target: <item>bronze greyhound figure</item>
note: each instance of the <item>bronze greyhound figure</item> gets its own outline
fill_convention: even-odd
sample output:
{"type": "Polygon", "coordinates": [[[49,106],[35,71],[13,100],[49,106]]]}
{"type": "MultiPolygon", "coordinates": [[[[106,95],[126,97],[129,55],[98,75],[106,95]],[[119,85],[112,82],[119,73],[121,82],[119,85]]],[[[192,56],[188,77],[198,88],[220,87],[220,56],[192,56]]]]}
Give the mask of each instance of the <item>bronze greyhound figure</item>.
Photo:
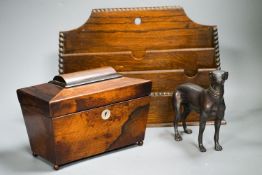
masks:
{"type": "Polygon", "coordinates": [[[221,151],[222,147],[219,143],[219,133],[221,121],[224,117],[224,113],[226,108],[223,96],[224,94],[224,83],[228,77],[228,72],[220,70],[216,70],[209,73],[209,77],[211,83],[209,88],[205,89],[197,85],[189,83],[179,85],[173,95],[173,104],[175,112],[174,128],[175,132],[175,140],[181,142],[182,138],[178,131],[178,123],[181,119],[183,127],[185,133],[190,134],[192,133],[192,130],[188,129],[185,121],[189,113],[194,110],[200,114],[200,123],[198,139],[199,148],[201,152],[206,152],[206,148],[204,147],[202,142],[203,134],[205,128],[206,122],[209,117],[213,117],[215,120],[215,133],[214,137],[215,145],[215,151],[221,151]]]}

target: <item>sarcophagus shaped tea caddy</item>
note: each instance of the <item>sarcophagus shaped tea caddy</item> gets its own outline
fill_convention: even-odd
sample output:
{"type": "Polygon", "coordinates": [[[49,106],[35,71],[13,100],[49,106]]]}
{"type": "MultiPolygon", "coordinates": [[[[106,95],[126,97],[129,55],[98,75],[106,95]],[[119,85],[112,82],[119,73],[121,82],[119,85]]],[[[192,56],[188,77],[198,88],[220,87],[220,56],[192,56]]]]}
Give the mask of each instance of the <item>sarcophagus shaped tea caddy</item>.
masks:
{"type": "Polygon", "coordinates": [[[34,155],[38,155],[53,163],[56,170],[61,165],[80,159],[133,144],[142,145],[144,138],[149,106],[151,87],[151,81],[133,78],[124,77],[116,73],[114,69],[109,67],[101,68],[56,76],[51,82],[17,90],[18,97],[20,102],[29,138],[31,148],[34,155]]]}

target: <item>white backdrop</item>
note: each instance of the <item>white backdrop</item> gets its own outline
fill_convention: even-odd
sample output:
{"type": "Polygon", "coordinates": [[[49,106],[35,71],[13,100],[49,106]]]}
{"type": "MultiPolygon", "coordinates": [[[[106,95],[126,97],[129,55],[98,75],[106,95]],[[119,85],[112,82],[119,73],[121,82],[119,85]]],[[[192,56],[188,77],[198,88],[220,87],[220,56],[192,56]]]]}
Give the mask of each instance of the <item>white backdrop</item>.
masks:
{"type": "Polygon", "coordinates": [[[185,0],[181,1],[161,0],[112,0],[108,1],[104,0],[89,1],[85,0],[68,1],[64,0],[0,0],[0,78],[1,82],[0,89],[1,104],[0,125],[0,174],[74,174],[179,174],[211,174],[262,174],[262,140],[261,131],[262,97],[260,93],[262,82],[262,63],[262,49],[261,45],[262,17],[261,11],[262,1],[258,0],[233,0],[229,1],[223,0],[201,0],[195,1],[185,0]],[[153,128],[147,129],[144,147],[135,147],[128,149],[71,164],[54,173],[49,164],[31,156],[28,139],[16,93],[16,89],[49,81],[58,71],[58,32],[75,28],[83,24],[90,14],[92,8],[161,6],[178,5],[183,7],[190,18],[199,23],[209,25],[218,24],[222,69],[229,71],[229,77],[225,87],[225,98],[227,106],[226,117],[228,125],[221,127],[221,143],[224,147],[223,152],[214,152],[213,147],[213,126],[207,127],[204,137],[207,153],[199,153],[197,146],[197,139],[198,127],[193,127],[193,135],[184,135],[184,140],[180,143],[175,142],[173,138],[173,128],[153,128]]]}

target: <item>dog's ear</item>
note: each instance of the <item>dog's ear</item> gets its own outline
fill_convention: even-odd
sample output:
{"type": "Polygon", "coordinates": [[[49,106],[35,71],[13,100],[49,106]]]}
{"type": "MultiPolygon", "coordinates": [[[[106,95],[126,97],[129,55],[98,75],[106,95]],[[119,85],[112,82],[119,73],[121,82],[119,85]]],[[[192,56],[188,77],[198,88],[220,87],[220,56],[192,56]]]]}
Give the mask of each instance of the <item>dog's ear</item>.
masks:
{"type": "Polygon", "coordinates": [[[223,75],[223,79],[226,80],[228,79],[228,72],[225,72],[223,75]]]}

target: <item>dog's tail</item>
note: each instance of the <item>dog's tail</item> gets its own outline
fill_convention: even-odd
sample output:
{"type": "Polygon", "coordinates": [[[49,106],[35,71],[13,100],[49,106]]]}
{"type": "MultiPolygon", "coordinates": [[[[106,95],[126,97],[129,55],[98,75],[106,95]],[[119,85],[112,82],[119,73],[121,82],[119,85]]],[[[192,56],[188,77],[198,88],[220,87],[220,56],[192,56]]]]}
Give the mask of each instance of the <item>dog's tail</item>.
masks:
{"type": "Polygon", "coordinates": [[[181,106],[181,105],[183,94],[181,91],[182,90],[176,89],[173,94],[172,99],[172,105],[176,116],[179,111],[181,106]]]}
{"type": "Polygon", "coordinates": [[[176,115],[177,111],[177,100],[176,95],[178,91],[176,89],[173,93],[172,98],[172,106],[175,113],[176,115]]]}
{"type": "Polygon", "coordinates": [[[181,98],[180,100],[181,95],[179,90],[176,89],[173,94],[172,99],[172,104],[174,112],[174,122],[175,132],[177,132],[178,121],[180,120],[179,109],[180,111],[181,100],[180,102],[181,98]]]}

